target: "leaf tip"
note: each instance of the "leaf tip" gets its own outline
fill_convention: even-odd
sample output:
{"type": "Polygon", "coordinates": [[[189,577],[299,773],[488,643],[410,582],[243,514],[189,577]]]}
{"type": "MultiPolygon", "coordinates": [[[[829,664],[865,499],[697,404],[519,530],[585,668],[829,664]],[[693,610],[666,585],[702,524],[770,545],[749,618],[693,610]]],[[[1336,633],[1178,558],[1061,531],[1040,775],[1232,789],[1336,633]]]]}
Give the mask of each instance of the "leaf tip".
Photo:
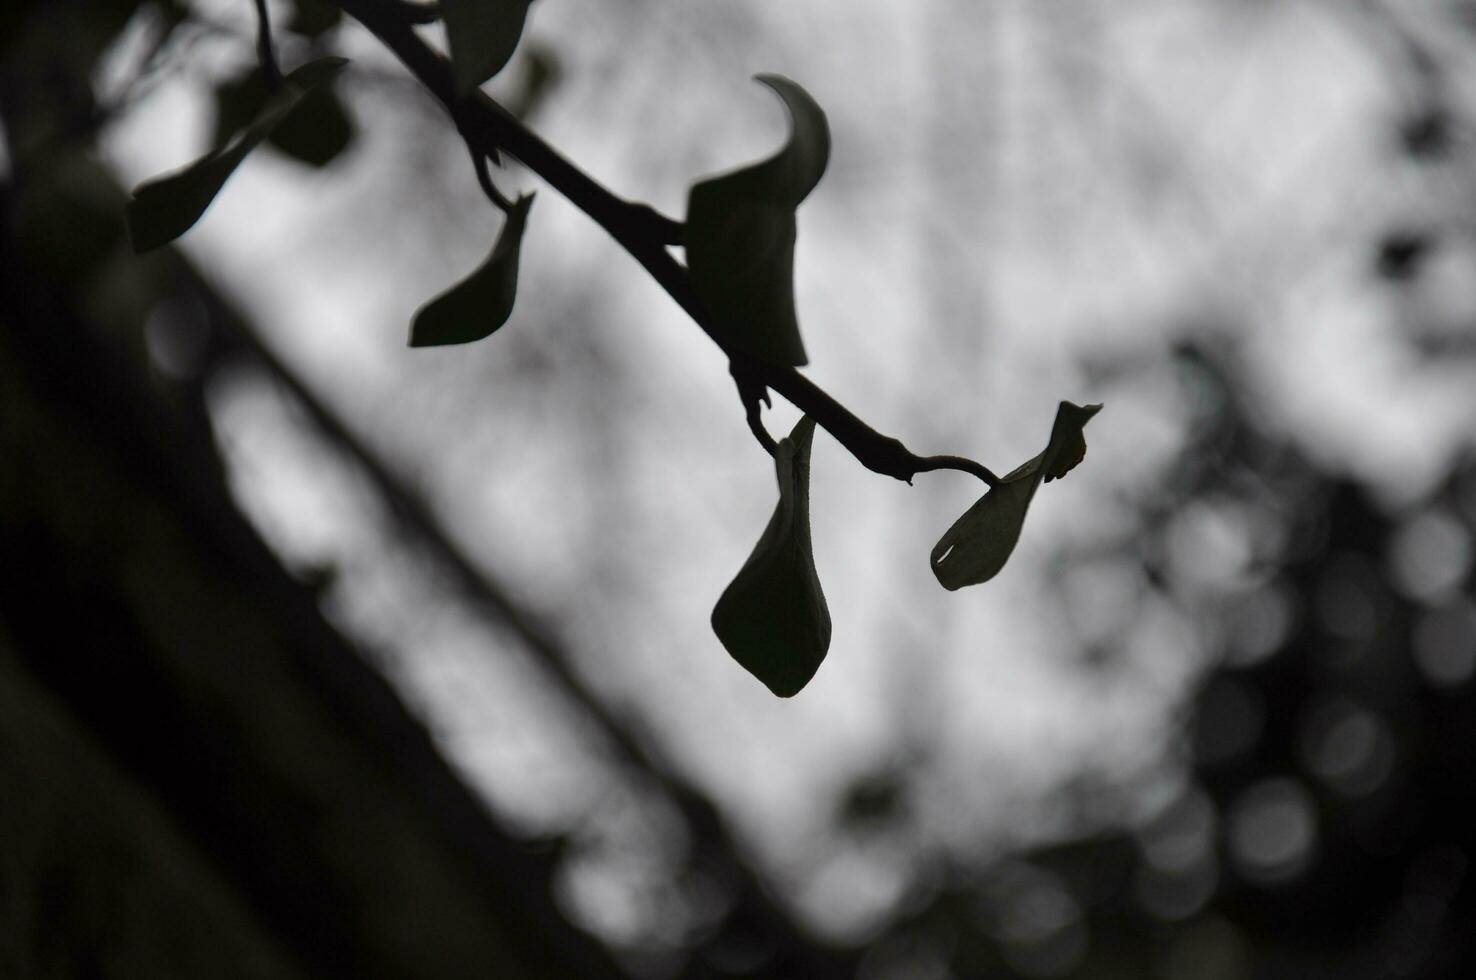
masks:
{"type": "Polygon", "coordinates": [[[408,344],[411,348],[462,344],[484,339],[503,326],[510,318],[515,301],[521,241],[534,194],[520,195],[509,211],[490,253],[480,266],[463,280],[423,305],[413,316],[408,344]]]}
{"type": "Polygon", "coordinates": [[[1067,411],[1079,418],[1083,424],[1097,414],[1104,407],[1103,403],[1091,403],[1084,405],[1077,405],[1071,402],[1062,400],[1058,409],[1067,411]]]}
{"type": "Polygon", "coordinates": [[[1103,408],[1101,403],[1079,405],[1063,400],[1058,407],[1058,411],[1050,442],[1042,458],[1045,483],[1062,478],[1084,460],[1087,450],[1083,427],[1103,408]]]}

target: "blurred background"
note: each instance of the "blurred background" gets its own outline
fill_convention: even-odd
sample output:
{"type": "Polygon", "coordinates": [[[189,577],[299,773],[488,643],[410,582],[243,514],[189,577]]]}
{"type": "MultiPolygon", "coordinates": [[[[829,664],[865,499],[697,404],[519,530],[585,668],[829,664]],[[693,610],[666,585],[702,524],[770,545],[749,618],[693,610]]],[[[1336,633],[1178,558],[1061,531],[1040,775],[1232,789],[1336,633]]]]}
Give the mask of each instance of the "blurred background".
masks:
{"type": "Polygon", "coordinates": [[[1476,605],[1471,596],[1476,490],[1476,5],[1455,1],[1254,3],[1202,0],[758,4],[551,0],[534,5],[520,52],[488,90],[603,184],[679,218],[690,182],[769,154],[785,137],[783,110],[750,76],[775,71],[799,81],[828,112],[835,141],[828,175],[801,209],[795,288],[814,381],[917,453],[964,453],[1003,473],[1041,451],[1058,401],[1104,402],[1083,467],[1041,490],[1012,563],[989,585],[946,594],[926,567],[929,548],[980,489],[962,473],[923,474],[913,488],[866,472],[824,433],[816,437],[812,493],[814,554],[836,626],[827,663],[799,697],[781,702],[726,656],[707,618],[774,508],[773,467],[749,434],[721,354],[601,230],[514,163],[496,174],[505,191],[535,192],[514,318],[492,339],[469,347],[407,350],[412,312],[479,264],[500,226],[445,115],[366,31],[316,0],[271,3],[285,65],[333,50],[354,62],[288,136],[252,154],[196,228],[165,254],[132,257],[118,221],[125,189],[201,155],[235,126],[255,59],[253,7],[244,0],[13,4],[0,23],[0,177],[6,219],[0,398],[0,659],[9,680],[0,765],[0,973],[66,976],[85,960],[103,975],[223,975],[212,955],[246,975],[768,977],[1448,977],[1476,972],[1476,605]]]}

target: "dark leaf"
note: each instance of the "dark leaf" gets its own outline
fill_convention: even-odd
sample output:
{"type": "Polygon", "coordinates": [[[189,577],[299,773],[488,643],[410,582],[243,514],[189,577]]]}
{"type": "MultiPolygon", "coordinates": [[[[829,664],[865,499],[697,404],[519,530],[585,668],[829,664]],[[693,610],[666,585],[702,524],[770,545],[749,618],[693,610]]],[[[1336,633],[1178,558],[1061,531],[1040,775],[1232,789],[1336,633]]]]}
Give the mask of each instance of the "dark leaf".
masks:
{"type": "Polygon", "coordinates": [[[527,120],[537,113],[561,78],[561,69],[557,56],[551,48],[541,45],[533,45],[525,48],[521,59],[521,85],[503,99],[504,108],[517,118],[527,120]]]}
{"type": "Polygon", "coordinates": [[[756,79],[773,89],[787,105],[792,121],[790,140],[775,156],[752,166],[695,183],[690,190],[684,242],[693,285],[711,315],[714,332],[722,343],[773,365],[796,366],[807,362],[795,313],[793,291],[793,266],[796,235],[795,210],[822,177],[829,157],[830,135],[824,112],[799,85],[779,75],[760,75],[756,79]]]}
{"type": "Polygon", "coordinates": [[[302,66],[288,76],[284,85],[272,95],[253,121],[234,142],[203,157],[182,170],[144,183],[135,189],[127,208],[127,221],[134,252],[143,252],[166,244],[186,232],[201,216],[242,160],[276,128],[306,94],[329,79],[348,62],[337,57],[321,59],[302,66]]]}
{"type": "Polygon", "coordinates": [[[287,23],[287,29],[305,37],[316,38],[337,25],[342,20],[342,13],[340,9],[326,0],[293,0],[293,12],[287,23]]]}
{"type": "MultiPolygon", "coordinates": [[[[314,167],[324,167],[347,149],[356,135],[356,126],[331,82],[319,86],[303,96],[268,136],[268,144],[288,156],[314,167]]],[[[272,88],[261,69],[254,67],[241,75],[220,84],[215,90],[216,116],[214,145],[221,146],[258,116],[271,98],[272,88]]]]}
{"type": "Polygon", "coordinates": [[[467,278],[423,306],[414,316],[409,344],[413,347],[434,346],[466,343],[486,338],[505,323],[512,312],[516,291],[520,246],[533,196],[528,194],[515,202],[487,259],[467,278]]]}
{"type": "Polygon", "coordinates": [[[807,417],[801,419],[788,438],[779,441],[775,457],[780,496],[775,512],[746,563],[721,596],[712,614],[712,627],[730,655],[780,697],[792,697],[813,678],[827,652],[831,635],[831,620],[814,565],[810,536],[809,499],[810,454],[815,424],[807,417]]]}
{"type": "Polygon", "coordinates": [[[279,151],[305,164],[320,168],[332,162],[352,144],[356,134],[356,127],[334,86],[329,83],[309,93],[288,114],[269,136],[269,144],[279,151]]]}
{"type": "Polygon", "coordinates": [[[464,96],[498,73],[509,61],[521,37],[531,0],[442,0],[441,9],[446,28],[455,83],[459,93],[464,96]]]}
{"type": "Polygon", "coordinates": [[[214,129],[211,146],[225,147],[232,138],[249,126],[261,115],[272,95],[272,89],[260,67],[254,64],[241,73],[218,83],[214,89],[215,111],[214,129]]]}
{"type": "Polygon", "coordinates": [[[931,552],[931,567],[939,582],[949,590],[987,581],[1002,569],[1018,541],[1027,510],[1041,482],[1062,477],[1082,461],[1087,450],[1082,428],[1103,407],[1099,404],[1082,406],[1063,401],[1060,405],[1046,450],[1006,476],[998,487],[991,489],[951,526],[931,552]]]}

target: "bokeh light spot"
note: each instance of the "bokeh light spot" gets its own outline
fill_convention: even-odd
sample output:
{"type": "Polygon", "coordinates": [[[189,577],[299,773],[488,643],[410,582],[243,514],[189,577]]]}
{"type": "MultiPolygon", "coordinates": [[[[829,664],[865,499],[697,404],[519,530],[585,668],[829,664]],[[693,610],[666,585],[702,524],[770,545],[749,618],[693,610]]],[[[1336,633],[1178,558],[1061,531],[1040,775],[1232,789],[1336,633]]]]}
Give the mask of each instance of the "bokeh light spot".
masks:
{"type": "Polygon", "coordinates": [[[1233,600],[1228,622],[1225,662],[1230,667],[1247,667],[1263,662],[1284,645],[1295,621],[1295,606],[1292,594],[1283,586],[1269,584],[1233,600]]]}
{"type": "Polygon", "coordinates": [[[168,299],[156,305],[147,317],[143,332],[145,345],[151,365],[164,376],[174,381],[186,381],[197,377],[204,367],[210,333],[208,315],[200,302],[192,296],[181,296],[168,299]]]}
{"type": "Polygon", "coordinates": [[[1201,864],[1210,852],[1216,826],[1216,815],[1213,803],[1201,790],[1193,790],[1176,801],[1139,831],[1138,837],[1140,850],[1146,863],[1157,870],[1170,873],[1183,871],[1201,864]]]}
{"type": "Polygon", "coordinates": [[[1416,665],[1427,682],[1435,687],[1445,689],[1458,687],[1469,683],[1476,672],[1476,610],[1469,601],[1462,600],[1452,605],[1423,613],[1416,620],[1412,628],[1411,651],[1416,665]]]}
{"type": "Polygon", "coordinates": [[[1080,906],[1057,875],[1041,869],[1022,865],[1013,869],[1000,900],[994,932],[1001,943],[1004,957],[1017,971],[1028,976],[1047,978],[1067,975],[1080,964],[1086,952],[1087,938],[1080,906]]]}
{"type": "Polygon", "coordinates": [[[1471,546],[1469,534],[1459,521],[1448,513],[1433,510],[1422,513],[1401,525],[1393,534],[1389,543],[1388,558],[1392,581],[1404,594],[1413,599],[1429,603],[1438,602],[1458,588],[1471,567],[1471,546]]]}
{"type": "Polygon", "coordinates": [[[1369,639],[1377,627],[1381,587],[1376,576],[1361,556],[1343,555],[1338,560],[1330,561],[1326,573],[1317,585],[1314,602],[1318,618],[1325,630],[1336,638],[1356,641],[1369,639]]]}
{"type": "Polygon", "coordinates": [[[1339,699],[1327,699],[1313,706],[1307,713],[1301,731],[1301,754],[1307,768],[1335,790],[1347,796],[1362,796],[1374,791],[1386,781],[1393,767],[1395,756],[1393,738],[1385,721],[1372,711],[1339,699]]]}
{"type": "Polygon", "coordinates": [[[1296,876],[1309,862],[1317,837],[1316,819],[1312,801],[1306,790],[1295,780],[1284,778],[1264,780],[1244,791],[1232,806],[1229,818],[1229,846],[1237,869],[1246,879],[1260,883],[1276,883],[1296,876]]]}

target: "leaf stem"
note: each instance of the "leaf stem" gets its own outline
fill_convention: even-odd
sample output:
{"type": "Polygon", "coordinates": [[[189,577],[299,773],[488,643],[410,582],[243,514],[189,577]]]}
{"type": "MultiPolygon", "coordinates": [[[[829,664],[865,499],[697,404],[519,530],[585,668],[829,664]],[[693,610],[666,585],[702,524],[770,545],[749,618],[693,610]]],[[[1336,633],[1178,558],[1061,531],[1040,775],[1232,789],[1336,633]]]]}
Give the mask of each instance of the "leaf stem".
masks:
{"type": "Polygon", "coordinates": [[[926,472],[942,470],[956,470],[969,473],[979,478],[993,489],[998,487],[1002,481],[992,470],[982,464],[968,458],[951,455],[937,455],[923,458],[917,472],[926,472]]]}
{"type": "Polygon", "coordinates": [[[267,0],[255,0],[258,30],[257,35],[257,53],[263,71],[272,87],[277,89],[283,84],[284,78],[277,59],[273,42],[267,0]]]}
{"type": "Polygon", "coordinates": [[[691,285],[687,269],[666,250],[668,245],[681,243],[683,225],[645,205],[620,198],[576,166],[495,101],[478,90],[463,98],[457,94],[449,63],[420,39],[403,13],[401,0],[333,0],[340,8],[356,19],[391,49],[412,74],[443,104],[474,154],[491,156],[502,150],[511,154],[607,231],[727,355],[740,388],[756,439],[772,453],[772,442],[758,417],[757,401],[749,398],[744,384],[762,396],[772,388],[824,428],[867,469],[910,483],[916,473],[950,469],[971,473],[992,487],[1000,483],[993,473],[978,463],[957,456],[919,457],[908,450],[900,441],[877,432],[794,368],[766,363],[728,347],[713,333],[711,318],[691,285]]]}
{"type": "Polygon", "coordinates": [[[754,437],[771,457],[777,453],[777,444],[765,427],[762,418],[762,405],[773,405],[768,390],[762,379],[749,372],[746,365],[730,360],[730,370],[738,390],[740,399],[744,406],[747,423],[754,437]]]}
{"type": "Polygon", "coordinates": [[[511,213],[513,202],[504,195],[496,186],[491,177],[488,155],[481,150],[468,144],[468,149],[470,153],[478,181],[484,193],[493,204],[505,214],[511,213]]]}

